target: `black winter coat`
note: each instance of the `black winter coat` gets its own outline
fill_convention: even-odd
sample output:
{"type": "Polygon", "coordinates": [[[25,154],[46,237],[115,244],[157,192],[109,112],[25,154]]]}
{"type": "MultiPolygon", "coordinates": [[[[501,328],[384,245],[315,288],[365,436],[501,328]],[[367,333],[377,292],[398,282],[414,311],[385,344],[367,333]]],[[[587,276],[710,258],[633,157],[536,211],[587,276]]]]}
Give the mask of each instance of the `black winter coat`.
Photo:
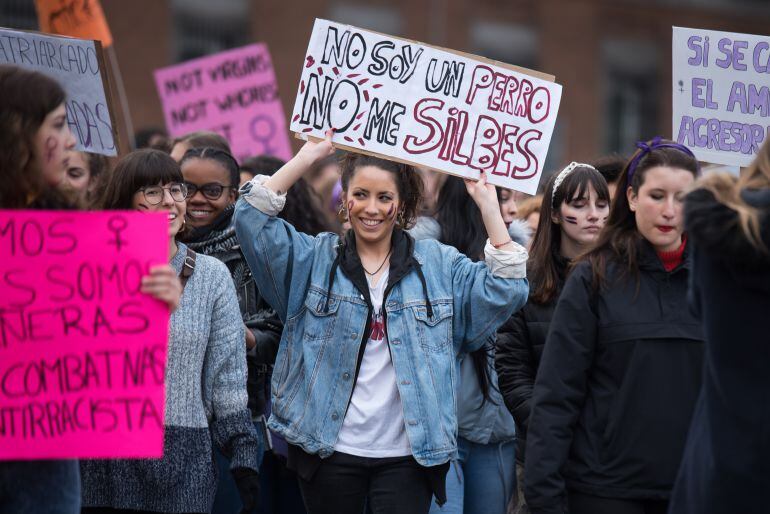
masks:
{"type": "MultiPolygon", "coordinates": [[[[693,418],[682,463],[670,507],[671,514],[757,514],[770,512],[770,321],[770,255],[762,253],[750,245],[740,230],[736,212],[717,202],[712,193],[705,190],[696,190],[687,196],[685,206],[686,226],[695,245],[692,294],[693,307],[702,314],[706,343],[703,387],[693,418]]],[[[743,198],[763,212],[761,233],[765,245],[770,248],[770,191],[744,191],[743,198]]]]}
{"type": "MultiPolygon", "coordinates": [[[[548,331],[558,298],[558,293],[548,302],[540,304],[533,302],[531,298],[523,308],[515,313],[498,330],[495,353],[495,367],[498,377],[498,385],[506,406],[514,418],[516,425],[516,435],[517,441],[516,458],[519,463],[524,463],[526,443],[526,435],[531,409],[532,392],[548,331]]],[[[569,261],[559,256],[553,256],[559,270],[561,278],[557,288],[560,294],[569,261]]]]}
{"type": "Polygon", "coordinates": [[[596,292],[592,284],[592,271],[589,262],[580,262],[570,274],[556,308],[535,385],[526,447],[525,494],[532,514],[565,512],[567,489],[603,497],[626,499],[667,499],[674,483],[692,413],[701,382],[703,338],[700,322],[686,307],[689,267],[685,250],[685,262],[667,273],[650,243],[642,241],[638,244],[639,280],[624,273],[625,264],[609,261],[606,285],[596,292]]]}

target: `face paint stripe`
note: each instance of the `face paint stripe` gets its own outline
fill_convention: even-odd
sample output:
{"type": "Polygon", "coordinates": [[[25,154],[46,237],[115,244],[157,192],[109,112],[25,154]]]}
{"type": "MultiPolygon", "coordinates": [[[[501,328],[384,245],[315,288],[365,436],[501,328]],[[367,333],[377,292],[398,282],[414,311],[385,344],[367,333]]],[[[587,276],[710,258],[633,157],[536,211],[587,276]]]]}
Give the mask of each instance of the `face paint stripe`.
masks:
{"type": "Polygon", "coordinates": [[[50,163],[53,159],[58,145],[57,139],[50,135],[45,142],[45,148],[46,156],[45,154],[46,163],[50,163]]]}
{"type": "Polygon", "coordinates": [[[574,225],[577,225],[577,218],[572,216],[565,216],[564,219],[567,222],[574,225]]]}

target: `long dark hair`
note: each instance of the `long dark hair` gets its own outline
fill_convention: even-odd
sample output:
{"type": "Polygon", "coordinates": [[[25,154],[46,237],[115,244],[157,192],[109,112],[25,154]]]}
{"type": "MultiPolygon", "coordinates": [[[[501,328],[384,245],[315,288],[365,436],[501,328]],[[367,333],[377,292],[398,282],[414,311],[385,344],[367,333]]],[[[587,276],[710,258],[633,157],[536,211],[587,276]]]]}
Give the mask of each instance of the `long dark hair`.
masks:
{"type": "Polygon", "coordinates": [[[454,247],[474,261],[480,261],[483,257],[483,252],[486,239],[486,231],[480,211],[475,203],[468,193],[462,179],[454,176],[448,176],[438,195],[435,217],[441,228],[440,242],[454,247]]]}
{"type": "MultiPolygon", "coordinates": [[[[480,211],[475,203],[467,192],[463,180],[454,176],[448,176],[445,182],[439,191],[435,216],[441,228],[440,242],[452,246],[476,262],[482,259],[486,240],[486,231],[480,211]]],[[[470,353],[474,369],[484,401],[490,400],[489,395],[491,385],[488,364],[493,349],[491,345],[486,344],[480,348],[470,353]]]]}
{"type": "Polygon", "coordinates": [[[527,268],[527,272],[530,283],[530,301],[540,304],[547,303],[554,299],[564,278],[557,262],[561,249],[561,226],[553,221],[553,214],[560,212],[561,205],[565,203],[569,204],[588,195],[589,186],[593,187],[600,199],[609,203],[610,197],[607,183],[599,172],[587,166],[578,166],[567,175],[559,185],[554,196],[554,186],[559,173],[554,173],[548,180],[543,197],[538,225],[531,244],[527,268]]]}
{"type": "Polygon", "coordinates": [[[10,65],[0,65],[0,169],[3,184],[0,188],[0,208],[25,208],[30,200],[37,197],[49,189],[45,184],[39,164],[40,156],[35,156],[35,136],[47,116],[64,102],[66,98],[64,90],[56,81],[42,74],[10,65]]]}
{"type": "Polygon", "coordinates": [[[593,275],[593,286],[596,290],[605,283],[608,264],[611,260],[624,263],[625,267],[621,276],[633,276],[638,282],[638,245],[642,238],[638,231],[634,212],[630,210],[627,192],[629,186],[636,195],[644,182],[646,171],[656,167],[667,167],[687,170],[697,177],[699,170],[697,160],[690,154],[681,149],[657,145],[677,145],[673,142],[656,138],[644,144],[632,155],[621,173],[611,207],[608,220],[600,235],[594,248],[583,257],[591,263],[593,275]]]}
{"type": "Polygon", "coordinates": [[[132,210],[132,197],[141,187],[175,182],[182,183],[183,179],[179,166],[168,154],[160,150],[148,149],[140,149],[127,154],[118,161],[108,183],[100,204],[102,209],[111,210],[132,210]]]}

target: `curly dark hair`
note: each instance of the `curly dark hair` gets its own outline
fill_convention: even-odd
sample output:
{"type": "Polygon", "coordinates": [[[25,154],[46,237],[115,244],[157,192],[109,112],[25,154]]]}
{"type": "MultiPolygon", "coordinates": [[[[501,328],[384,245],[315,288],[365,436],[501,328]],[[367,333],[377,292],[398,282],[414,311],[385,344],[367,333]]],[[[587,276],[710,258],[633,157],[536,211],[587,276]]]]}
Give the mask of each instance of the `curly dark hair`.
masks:
{"type": "Polygon", "coordinates": [[[423,194],[423,183],[421,177],[413,166],[369,155],[347,152],[341,160],[341,182],[343,191],[347,191],[349,183],[358,168],[365,166],[374,166],[394,174],[401,205],[400,215],[404,222],[402,228],[406,229],[411,227],[418,214],[420,202],[423,194]]]}

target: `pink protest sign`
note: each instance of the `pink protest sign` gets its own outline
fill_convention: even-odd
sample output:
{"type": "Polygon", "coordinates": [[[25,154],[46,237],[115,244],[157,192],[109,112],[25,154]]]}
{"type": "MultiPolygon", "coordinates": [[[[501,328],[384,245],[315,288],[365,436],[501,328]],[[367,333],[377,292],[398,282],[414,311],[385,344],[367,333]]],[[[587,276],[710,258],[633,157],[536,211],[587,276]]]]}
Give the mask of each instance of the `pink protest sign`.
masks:
{"type": "Polygon", "coordinates": [[[168,221],[165,215],[132,212],[0,211],[0,460],[23,459],[162,457],[163,450],[164,380],[167,347],[169,312],[166,305],[139,292],[141,279],[151,266],[168,262],[168,221]]]}
{"type": "Polygon", "coordinates": [[[235,155],[240,161],[247,157],[266,154],[288,160],[292,155],[284,112],[280,100],[274,71],[268,49],[265,44],[252,44],[243,47],[196,59],[177,65],[156,70],[154,74],[157,88],[163,107],[167,128],[171,136],[177,137],[194,131],[205,130],[217,132],[228,140],[235,155]]]}

